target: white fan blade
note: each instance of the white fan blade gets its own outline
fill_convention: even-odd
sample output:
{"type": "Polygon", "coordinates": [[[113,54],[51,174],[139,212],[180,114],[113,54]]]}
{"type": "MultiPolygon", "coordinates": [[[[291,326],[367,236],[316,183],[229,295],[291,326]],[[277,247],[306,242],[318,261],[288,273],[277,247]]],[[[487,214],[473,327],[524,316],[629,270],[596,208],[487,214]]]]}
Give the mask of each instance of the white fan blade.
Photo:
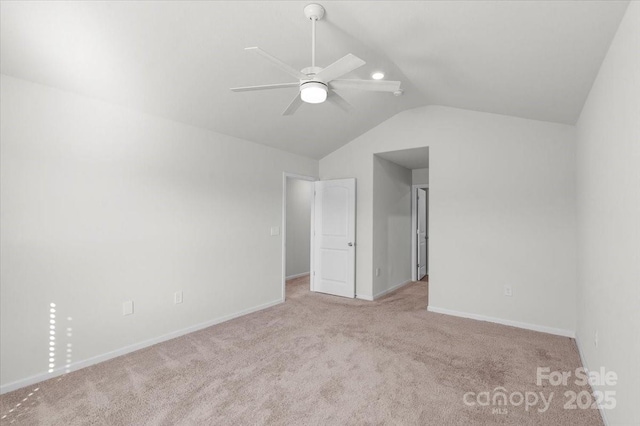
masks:
{"type": "Polygon", "coordinates": [[[329,83],[331,88],[335,90],[350,89],[370,91],[391,92],[395,92],[400,89],[401,81],[369,80],[334,80],[329,83]]]}
{"type": "Polygon", "coordinates": [[[306,75],[278,59],[261,49],[257,47],[249,47],[244,50],[250,51],[254,51],[264,57],[270,61],[279,68],[285,72],[300,80],[305,80],[310,78],[306,75]]]}
{"type": "Polygon", "coordinates": [[[353,110],[353,106],[350,104],[343,98],[335,92],[331,91],[327,99],[330,102],[336,105],[346,112],[349,112],[353,110]]]}
{"type": "Polygon", "coordinates": [[[301,106],[303,102],[301,98],[300,93],[299,92],[296,96],[285,110],[282,115],[293,115],[297,109],[301,106]]]}
{"type": "Polygon", "coordinates": [[[352,54],[347,54],[347,55],[338,60],[322,70],[314,78],[328,83],[334,79],[346,74],[364,65],[366,62],[352,54]]]}
{"type": "Polygon", "coordinates": [[[231,88],[230,90],[236,92],[254,91],[263,90],[276,89],[293,87],[297,87],[301,86],[299,82],[294,82],[292,83],[287,83],[271,84],[265,85],[251,86],[231,88]]]}

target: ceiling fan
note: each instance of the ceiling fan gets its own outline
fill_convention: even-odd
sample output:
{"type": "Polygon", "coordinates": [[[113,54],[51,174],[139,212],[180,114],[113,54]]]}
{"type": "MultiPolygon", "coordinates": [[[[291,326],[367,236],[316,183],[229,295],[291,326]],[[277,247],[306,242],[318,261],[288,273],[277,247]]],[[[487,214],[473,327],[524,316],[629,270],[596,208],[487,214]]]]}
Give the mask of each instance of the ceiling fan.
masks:
{"type": "Polygon", "coordinates": [[[335,90],[350,89],[384,92],[390,92],[397,96],[403,93],[400,87],[401,82],[397,81],[350,79],[338,79],[342,76],[364,65],[366,62],[352,54],[348,54],[325,68],[316,66],[315,57],[315,34],[316,22],[322,19],[326,10],[319,4],[309,4],[304,9],[304,14],[312,22],[312,41],[311,66],[299,71],[261,49],[257,47],[249,47],[245,49],[259,54],[288,74],[299,80],[295,82],[231,88],[232,92],[238,92],[264,90],[299,87],[299,92],[284,111],[282,115],[292,115],[304,102],[313,104],[328,101],[347,111],[353,108],[347,101],[335,92],[335,90]]]}

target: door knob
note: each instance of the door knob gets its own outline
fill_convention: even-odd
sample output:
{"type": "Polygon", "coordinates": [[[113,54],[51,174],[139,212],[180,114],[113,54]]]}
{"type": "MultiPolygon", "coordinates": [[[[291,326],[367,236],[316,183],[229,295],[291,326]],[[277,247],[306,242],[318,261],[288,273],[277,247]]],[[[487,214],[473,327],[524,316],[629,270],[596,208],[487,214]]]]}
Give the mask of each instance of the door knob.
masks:
{"type": "Polygon", "coordinates": [[[351,243],[350,241],[348,244],[349,247],[352,247],[353,245],[352,241],[351,243]]]}

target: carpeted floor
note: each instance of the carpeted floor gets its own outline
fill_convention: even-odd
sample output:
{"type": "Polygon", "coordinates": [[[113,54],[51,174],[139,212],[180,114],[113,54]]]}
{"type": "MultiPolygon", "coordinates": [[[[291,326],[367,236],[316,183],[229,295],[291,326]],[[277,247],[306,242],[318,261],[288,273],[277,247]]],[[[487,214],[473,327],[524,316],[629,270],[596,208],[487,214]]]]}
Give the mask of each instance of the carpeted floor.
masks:
{"type": "Polygon", "coordinates": [[[572,339],[426,312],[427,283],[413,283],[376,302],[359,301],[308,292],[307,277],[289,282],[286,303],[54,379],[0,397],[1,424],[102,425],[148,424],[153,425],[225,425],[282,424],[341,425],[345,424],[442,425],[499,424],[504,425],[602,425],[596,409],[564,409],[566,391],[584,391],[570,380],[568,386],[536,386],[536,367],[549,367],[551,371],[572,371],[579,366],[579,357],[572,339]],[[530,399],[542,392],[546,400],[553,394],[549,408],[542,413],[543,402],[524,408],[517,393],[530,399]],[[496,387],[502,387],[513,403],[506,405],[477,405],[492,401],[496,387]]]}

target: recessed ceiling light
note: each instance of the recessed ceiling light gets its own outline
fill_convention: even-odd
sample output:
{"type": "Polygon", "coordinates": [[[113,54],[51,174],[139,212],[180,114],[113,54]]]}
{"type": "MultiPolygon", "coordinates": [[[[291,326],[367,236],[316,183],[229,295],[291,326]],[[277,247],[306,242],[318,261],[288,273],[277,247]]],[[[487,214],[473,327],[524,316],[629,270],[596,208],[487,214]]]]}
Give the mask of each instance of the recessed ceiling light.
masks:
{"type": "Polygon", "coordinates": [[[375,80],[380,80],[384,78],[384,73],[380,72],[375,72],[370,76],[375,80]]]}

